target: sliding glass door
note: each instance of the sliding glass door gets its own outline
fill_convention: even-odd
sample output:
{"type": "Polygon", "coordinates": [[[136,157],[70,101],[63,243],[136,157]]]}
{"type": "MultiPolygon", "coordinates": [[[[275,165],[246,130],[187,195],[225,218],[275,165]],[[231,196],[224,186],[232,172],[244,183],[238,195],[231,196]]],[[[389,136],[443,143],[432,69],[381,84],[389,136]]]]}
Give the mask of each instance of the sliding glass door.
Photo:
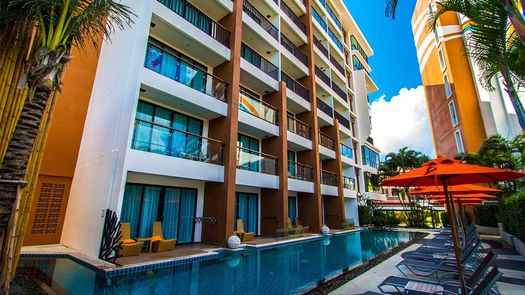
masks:
{"type": "Polygon", "coordinates": [[[144,237],[151,237],[153,224],[156,221],[161,221],[163,229],[163,239],[177,238],[177,243],[180,244],[193,242],[194,232],[194,223],[196,207],[197,189],[154,186],[135,184],[127,184],[125,191],[120,221],[123,222],[129,222],[131,226],[131,238],[144,237]]]}
{"type": "Polygon", "coordinates": [[[288,201],[288,207],[290,222],[293,224],[295,224],[295,220],[297,216],[297,197],[293,196],[289,196],[288,201]]]}
{"type": "MultiPolygon", "coordinates": [[[[240,219],[243,221],[243,227],[246,232],[253,232],[257,233],[258,225],[258,195],[250,193],[236,193],[235,212],[235,220],[240,219]]],[[[235,221],[234,228],[237,230],[235,221]]]]}
{"type": "Polygon", "coordinates": [[[238,151],[238,159],[239,157],[238,165],[240,169],[256,172],[260,172],[259,161],[260,157],[258,153],[259,153],[259,140],[242,134],[238,134],[238,147],[240,148],[238,151]]]}

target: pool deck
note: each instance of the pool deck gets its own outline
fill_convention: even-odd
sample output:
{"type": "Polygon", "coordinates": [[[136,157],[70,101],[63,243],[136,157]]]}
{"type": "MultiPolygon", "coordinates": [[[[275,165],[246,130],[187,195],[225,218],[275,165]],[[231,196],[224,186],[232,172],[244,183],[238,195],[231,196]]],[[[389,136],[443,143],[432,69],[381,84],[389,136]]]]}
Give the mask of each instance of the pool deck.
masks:
{"type": "MultiPolygon", "coordinates": [[[[500,238],[492,236],[481,236],[484,249],[491,249],[496,255],[496,259],[494,265],[498,266],[503,275],[496,284],[498,289],[502,295],[524,294],[523,291],[525,287],[525,258],[513,251],[504,247],[501,243],[500,238]]],[[[407,251],[415,250],[421,246],[420,242],[410,246],[354,279],[346,283],[334,291],[330,293],[336,295],[349,294],[362,294],[368,291],[381,292],[377,287],[385,278],[391,275],[405,277],[395,266],[404,259],[400,255],[407,251]]],[[[427,277],[407,276],[420,279],[427,279],[427,277]]],[[[433,238],[432,230],[430,235],[425,238],[433,238]]],[[[389,289],[386,291],[394,291],[394,289],[389,289]]]]}

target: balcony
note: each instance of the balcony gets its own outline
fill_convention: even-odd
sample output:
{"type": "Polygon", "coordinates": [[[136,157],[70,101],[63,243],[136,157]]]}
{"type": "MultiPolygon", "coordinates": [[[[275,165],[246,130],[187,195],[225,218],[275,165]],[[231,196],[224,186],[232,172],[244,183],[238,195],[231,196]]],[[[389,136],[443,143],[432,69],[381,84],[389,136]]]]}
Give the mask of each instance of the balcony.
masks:
{"type": "Polygon", "coordinates": [[[278,136],[279,130],[277,118],[278,110],[247,91],[241,88],[241,91],[239,105],[240,112],[239,113],[239,130],[262,137],[273,136],[278,136]]]}
{"type": "Polygon", "coordinates": [[[153,15],[151,22],[155,25],[150,28],[150,34],[157,36],[177,48],[183,48],[189,52],[196,58],[214,67],[230,59],[230,32],[193,5],[184,0],[159,0],[153,2],[153,15]]]}
{"type": "Polygon", "coordinates": [[[281,70],[285,71],[291,75],[295,77],[301,77],[309,75],[308,60],[307,56],[289,39],[285,35],[281,34],[281,38],[280,45],[281,43],[281,48],[280,52],[282,57],[281,60],[281,70]]]}
{"type": "Polygon", "coordinates": [[[336,158],[335,151],[335,140],[330,137],[322,132],[320,130],[319,132],[319,149],[320,155],[322,160],[329,159],[334,159],[336,158]]]}
{"type": "Polygon", "coordinates": [[[279,179],[277,171],[278,161],[276,157],[256,151],[237,146],[237,160],[236,185],[242,185],[258,187],[271,188],[275,189],[279,188],[279,179]]]}
{"type": "Polygon", "coordinates": [[[312,193],[314,192],[313,177],[314,172],[312,167],[292,161],[288,161],[288,190],[291,191],[303,192],[312,193]]]}
{"type": "Polygon", "coordinates": [[[131,145],[129,153],[126,157],[126,166],[128,170],[141,173],[153,174],[209,181],[223,181],[224,176],[223,159],[224,144],[222,142],[185,131],[179,130],[168,126],[137,118],[135,124],[131,145]]]}
{"type": "Polygon", "coordinates": [[[311,127],[305,123],[291,116],[287,116],[288,145],[289,149],[294,151],[298,151],[311,150],[312,148],[311,135],[311,127]]]}
{"type": "Polygon", "coordinates": [[[311,9],[313,18],[318,24],[323,31],[327,31],[328,27],[326,23],[317,11],[312,7],[311,9]]]}
{"type": "Polygon", "coordinates": [[[342,56],[344,53],[344,48],[342,43],[333,31],[332,31],[329,27],[327,31],[330,38],[334,43],[339,50],[338,54],[339,53],[342,56]]]}
{"type": "Polygon", "coordinates": [[[353,149],[350,147],[344,144],[341,144],[341,155],[349,159],[353,159],[353,149]]]}
{"type": "Polygon", "coordinates": [[[284,1],[281,1],[280,4],[282,10],[292,21],[300,30],[302,32],[305,34],[306,34],[306,26],[293,11],[284,1]]]}
{"type": "Polygon", "coordinates": [[[345,73],[345,71],[343,66],[330,54],[329,59],[331,63],[334,67],[342,76],[344,79],[345,73]]]}
{"type": "Polygon", "coordinates": [[[319,98],[316,99],[317,103],[317,107],[320,112],[318,112],[318,117],[323,120],[319,122],[320,124],[324,122],[323,127],[329,125],[333,125],[333,119],[334,113],[333,108],[319,98]]]}
{"type": "Polygon", "coordinates": [[[308,59],[306,55],[290,40],[285,36],[281,33],[281,44],[288,52],[292,53],[292,55],[304,65],[307,66],[308,64],[308,59]]]}
{"type": "MultiPolygon", "coordinates": [[[[331,88],[337,96],[338,97],[344,101],[344,102],[348,103],[348,100],[346,92],[345,92],[336,84],[332,81],[331,86],[331,88]]],[[[344,105],[347,106],[347,104],[344,105]]]]}
{"type": "Polygon", "coordinates": [[[338,188],[337,190],[338,183],[337,178],[338,178],[337,174],[325,170],[321,170],[321,194],[326,195],[337,196],[338,194],[338,188]]]}
{"type": "Polygon", "coordinates": [[[339,30],[342,30],[342,25],[338,18],[337,18],[335,14],[332,10],[329,5],[325,5],[326,11],[327,9],[328,14],[334,22],[339,30]]]}
{"type": "Polygon", "coordinates": [[[283,72],[281,72],[281,80],[285,82],[287,89],[286,94],[289,99],[288,108],[291,111],[295,113],[300,113],[305,111],[309,111],[311,109],[310,104],[310,93],[308,89],[307,89],[298,82],[283,72]]]}
{"type": "Polygon", "coordinates": [[[241,77],[241,83],[249,86],[260,93],[278,91],[278,81],[279,71],[278,67],[263,57],[253,49],[248,46],[243,42],[241,45],[241,68],[242,72],[241,77]]]}
{"type": "Polygon", "coordinates": [[[368,63],[368,58],[369,58],[365,51],[357,40],[354,36],[355,35],[351,35],[350,39],[351,43],[351,49],[353,50],[357,50],[361,55],[366,62],[368,63]]]}
{"type": "Polygon", "coordinates": [[[357,198],[356,183],[356,182],[355,178],[344,176],[343,177],[343,185],[344,197],[349,198],[357,198]]]}
{"type": "Polygon", "coordinates": [[[141,88],[144,92],[140,94],[168,105],[176,106],[183,111],[193,112],[198,112],[204,117],[209,119],[227,115],[227,93],[229,85],[225,82],[209,73],[183,58],[175,55],[173,50],[159,42],[151,39],[148,45],[144,65],[144,69],[141,75],[141,88]]]}
{"type": "Polygon", "coordinates": [[[317,49],[327,58],[329,58],[329,56],[328,49],[322,44],[320,40],[318,40],[314,35],[314,44],[317,49]]]}
{"type": "Polygon", "coordinates": [[[331,90],[330,84],[331,86],[330,79],[326,74],[326,73],[322,71],[319,67],[315,66],[315,71],[316,81],[326,92],[330,93],[330,88],[331,90]]]}
{"type": "Polygon", "coordinates": [[[344,133],[349,135],[350,133],[350,121],[345,117],[341,114],[339,112],[335,111],[334,114],[334,118],[339,120],[339,124],[348,129],[349,130],[344,130],[343,128],[344,133]]]}
{"type": "Polygon", "coordinates": [[[278,40],[279,32],[279,30],[269,21],[268,21],[266,17],[257,10],[251,3],[246,0],[244,0],[243,5],[243,11],[265,31],[272,37],[276,40],[278,40]]]}

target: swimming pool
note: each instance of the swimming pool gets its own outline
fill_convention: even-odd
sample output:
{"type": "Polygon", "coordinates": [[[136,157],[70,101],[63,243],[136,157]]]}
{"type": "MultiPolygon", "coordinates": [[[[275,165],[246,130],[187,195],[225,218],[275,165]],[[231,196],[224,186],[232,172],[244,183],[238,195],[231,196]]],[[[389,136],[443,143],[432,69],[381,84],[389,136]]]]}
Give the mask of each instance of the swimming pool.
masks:
{"type": "Polygon", "coordinates": [[[287,294],[296,293],[316,285],[320,281],[333,276],[345,269],[356,266],[390,249],[415,237],[415,233],[391,231],[369,231],[365,230],[302,242],[258,250],[247,250],[237,254],[222,254],[217,258],[125,274],[121,274],[108,277],[69,258],[35,257],[22,257],[18,268],[25,271],[44,282],[60,293],[75,294],[287,294]]]}

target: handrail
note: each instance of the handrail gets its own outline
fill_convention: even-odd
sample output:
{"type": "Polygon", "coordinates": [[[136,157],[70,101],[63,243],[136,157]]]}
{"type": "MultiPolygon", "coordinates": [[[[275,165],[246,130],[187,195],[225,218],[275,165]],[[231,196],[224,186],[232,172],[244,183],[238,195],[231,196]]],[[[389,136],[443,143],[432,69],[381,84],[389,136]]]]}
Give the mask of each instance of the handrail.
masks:
{"type": "Polygon", "coordinates": [[[345,74],[345,72],[343,67],[330,53],[329,59],[333,66],[344,76],[345,74]]]}
{"type": "Polygon", "coordinates": [[[350,129],[350,121],[341,114],[339,112],[335,111],[334,114],[334,116],[337,120],[338,118],[339,123],[346,127],[346,128],[350,129]]]}
{"type": "Polygon", "coordinates": [[[288,160],[288,177],[291,178],[306,181],[312,182],[313,180],[313,167],[293,161],[288,160]],[[290,165],[293,165],[294,171],[290,173],[290,165]]]}
{"type": "Polygon", "coordinates": [[[278,79],[278,67],[263,57],[253,49],[247,45],[243,42],[242,44],[241,42],[241,55],[242,57],[253,65],[257,67],[268,75],[276,80],[278,79]],[[251,53],[252,57],[251,59],[247,59],[250,57],[245,56],[247,52],[251,53]],[[259,64],[258,66],[255,62],[254,57],[259,58],[259,64]]]}
{"type": "Polygon", "coordinates": [[[321,131],[319,131],[319,143],[323,146],[327,148],[335,151],[335,140],[321,131]]]}
{"type": "Polygon", "coordinates": [[[343,188],[354,190],[356,189],[356,182],[355,178],[350,177],[346,176],[343,176],[343,188]]]}
{"type": "Polygon", "coordinates": [[[313,18],[317,20],[322,28],[326,31],[328,27],[326,23],[322,18],[318,12],[317,12],[313,6],[312,6],[311,10],[312,12],[313,18]]]}
{"type": "Polygon", "coordinates": [[[357,50],[368,63],[368,56],[365,52],[361,45],[355,37],[356,36],[352,35],[350,37],[351,45],[351,49],[353,50],[357,50]]]}
{"type": "Polygon", "coordinates": [[[289,115],[287,117],[288,119],[287,130],[308,139],[311,139],[311,126],[289,115]],[[292,124],[290,124],[290,121],[292,121],[292,124]],[[300,129],[302,125],[303,129],[300,129]]]}
{"type": "Polygon", "coordinates": [[[248,0],[244,0],[243,3],[243,11],[255,21],[267,32],[274,38],[278,41],[278,30],[271,22],[267,20],[265,16],[260,13],[248,0]]]}
{"type": "Polygon", "coordinates": [[[205,137],[201,135],[185,131],[174,128],[170,126],[164,125],[149,121],[138,118],[135,118],[135,121],[146,123],[151,125],[168,129],[171,131],[175,131],[189,135],[212,141],[217,143],[224,144],[222,141],[210,138],[205,137]]]}
{"type": "Polygon", "coordinates": [[[239,146],[237,146],[238,149],[249,152],[253,154],[255,154],[268,158],[277,159],[279,158],[272,155],[267,154],[254,150],[253,150],[239,146]]]}
{"type": "Polygon", "coordinates": [[[326,185],[337,186],[337,174],[329,171],[323,170],[321,170],[321,183],[326,185]]]}
{"type": "Polygon", "coordinates": [[[300,19],[292,10],[284,1],[281,1],[280,4],[281,4],[281,8],[285,14],[289,16],[294,23],[298,26],[303,33],[306,33],[306,26],[300,19]]]}
{"type": "Polygon", "coordinates": [[[230,48],[230,32],[224,27],[220,24],[211,19],[211,18],[194,6],[186,1],[174,0],[157,0],[162,4],[191,23],[196,27],[202,31],[206,33],[219,42],[229,48],[230,48]],[[208,21],[211,24],[209,28],[203,28],[197,24],[202,24],[202,20],[208,21]]]}
{"type": "Polygon", "coordinates": [[[308,57],[290,40],[284,35],[281,32],[281,45],[282,45],[300,61],[304,64],[307,65],[308,61],[308,57]]]}
{"type": "Polygon", "coordinates": [[[319,40],[314,36],[314,44],[327,58],[329,54],[328,52],[328,49],[323,45],[322,44],[320,40],[319,40]]]}
{"type": "Polygon", "coordinates": [[[321,69],[316,66],[315,67],[315,72],[316,76],[317,76],[324,82],[328,85],[330,85],[330,79],[321,69]]]}
{"type": "Polygon", "coordinates": [[[265,102],[258,97],[251,95],[247,91],[243,91],[242,87],[240,92],[241,98],[239,105],[239,109],[250,114],[266,121],[273,124],[278,125],[278,109],[265,102]],[[245,105],[243,100],[242,102],[242,95],[246,99],[251,101],[246,102],[251,106],[245,105]],[[260,104],[264,109],[260,112],[261,111],[256,104],[260,104]],[[270,117],[267,116],[270,115],[270,117]]]}
{"type": "Polygon", "coordinates": [[[332,10],[329,5],[326,4],[325,7],[328,13],[332,19],[336,24],[341,31],[342,29],[342,25],[341,23],[335,14],[332,10]]]}
{"type": "Polygon", "coordinates": [[[310,97],[309,99],[310,94],[309,90],[294,79],[285,73],[281,71],[281,81],[287,82],[286,83],[287,88],[291,90],[303,98],[308,101],[310,101],[310,97]]]}
{"type": "Polygon", "coordinates": [[[340,51],[344,53],[344,48],[342,43],[335,34],[329,27],[327,31],[329,36],[336,45],[340,50],[340,51]]]}
{"type": "Polygon", "coordinates": [[[346,102],[348,102],[347,94],[337,85],[332,81],[331,86],[332,90],[338,95],[346,102]]]}
{"type": "Polygon", "coordinates": [[[326,114],[333,118],[334,114],[333,108],[331,107],[323,101],[321,99],[317,98],[317,107],[326,114]]]}

